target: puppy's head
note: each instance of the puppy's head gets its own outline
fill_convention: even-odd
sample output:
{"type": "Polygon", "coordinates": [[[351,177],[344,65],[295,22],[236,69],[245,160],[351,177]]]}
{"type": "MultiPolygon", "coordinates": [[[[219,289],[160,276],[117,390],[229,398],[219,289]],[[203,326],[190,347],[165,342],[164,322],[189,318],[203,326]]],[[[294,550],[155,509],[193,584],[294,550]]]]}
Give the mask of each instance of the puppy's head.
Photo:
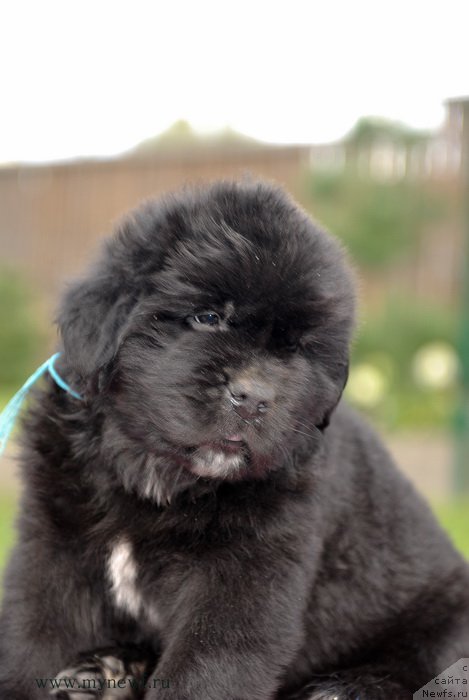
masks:
{"type": "Polygon", "coordinates": [[[280,189],[261,183],[220,183],[203,189],[187,191],[161,201],[147,203],[123,221],[90,275],[67,292],[59,317],[66,361],[87,401],[99,406],[112,430],[107,437],[123,449],[144,455],[146,465],[153,457],[192,476],[232,480],[261,477],[282,464],[299,446],[318,438],[339,399],[347,377],[348,349],[353,320],[354,295],[351,278],[338,243],[317,227],[280,189]]]}

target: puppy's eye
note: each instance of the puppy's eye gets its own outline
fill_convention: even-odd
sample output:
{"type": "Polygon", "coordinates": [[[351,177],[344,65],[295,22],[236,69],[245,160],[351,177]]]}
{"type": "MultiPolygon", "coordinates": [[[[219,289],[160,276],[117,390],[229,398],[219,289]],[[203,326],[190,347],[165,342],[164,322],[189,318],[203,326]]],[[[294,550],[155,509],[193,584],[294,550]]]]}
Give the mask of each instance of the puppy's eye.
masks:
{"type": "Polygon", "coordinates": [[[299,348],[299,343],[298,341],[290,340],[292,341],[288,341],[285,345],[284,348],[288,353],[292,353],[296,352],[299,348]]]}
{"type": "Polygon", "coordinates": [[[292,354],[296,352],[300,349],[300,339],[299,335],[295,333],[291,333],[289,329],[285,327],[278,327],[274,332],[274,340],[279,350],[284,351],[282,352],[292,354]]]}
{"type": "Polygon", "coordinates": [[[208,330],[210,329],[214,329],[221,324],[222,320],[221,316],[217,313],[213,311],[204,311],[197,314],[187,317],[186,321],[194,328],[204,329],[208,330]]]}
{"type": "Polygon", "coordinates": [[[196,323],[212,326],[218,325],[220,321],[220,318],[218,314],[214,312],[208,312],[204,313],[193,316],[196,323]]]}

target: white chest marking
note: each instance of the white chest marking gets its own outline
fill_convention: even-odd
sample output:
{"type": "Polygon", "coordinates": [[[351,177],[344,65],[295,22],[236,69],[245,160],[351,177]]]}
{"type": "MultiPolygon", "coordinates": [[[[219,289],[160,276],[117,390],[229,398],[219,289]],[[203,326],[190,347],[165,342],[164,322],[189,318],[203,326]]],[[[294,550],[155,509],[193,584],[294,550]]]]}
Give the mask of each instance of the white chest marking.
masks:
{"type": "Polygon", "coordinates": [[[108,561],[107,570],[114,602],[117,607],[136,618],[145,617],[153,624],[157,626],[159,622],[159,615],[154,605],[145,603],[138,587],[138,571],[131,544],[127,539],[119,539],[112,547],[108,561]]]}

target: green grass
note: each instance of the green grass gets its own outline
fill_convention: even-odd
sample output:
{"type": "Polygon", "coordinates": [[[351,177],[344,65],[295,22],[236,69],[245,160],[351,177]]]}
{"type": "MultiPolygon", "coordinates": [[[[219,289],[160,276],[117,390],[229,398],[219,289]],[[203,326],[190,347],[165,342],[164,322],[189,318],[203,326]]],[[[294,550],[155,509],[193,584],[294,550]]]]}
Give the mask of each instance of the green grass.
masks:
{"type": "Polygon", "coordinates": [[[12,397],[17,389],[10,390],[3,387],[0,387],[0,412],[5,407],[8,402],[12,397]]]}
{"type": "Polygon", "coordinates": [[[2,572],[6,564],[9,553],[14,542],[15,533],[14,532],[14,521],[17,503],[17,499],[11,495],[5,494],[0,494],[0,573],[2,572]]]}
{"type": "Polygon", "coordinates": [[[450,535],[457,548],[469,559],[469,497],[464,499],[459,499],[451,503],[440,505],[434,508],[436,514],[441,523],[450,535]]]}

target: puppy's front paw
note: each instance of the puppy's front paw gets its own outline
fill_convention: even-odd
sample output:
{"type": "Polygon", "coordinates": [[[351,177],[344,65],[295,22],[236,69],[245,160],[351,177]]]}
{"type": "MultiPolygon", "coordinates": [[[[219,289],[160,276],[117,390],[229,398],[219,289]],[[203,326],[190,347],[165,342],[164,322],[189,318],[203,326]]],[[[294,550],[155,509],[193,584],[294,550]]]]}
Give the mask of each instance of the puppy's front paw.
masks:
{"type": "Polygon", "coordinates": [[[54,680],[54,687],[49,694],[56,700],[95,700],[99,698],[103,700],[137,700],[143,697],[145,677],[154,660],[151,653],[137,648],[108,648],[82,655],[68,667],[60,672],[54,680]]]}
{"type": "MultiPolygon", "coordinates": [[[[348,700],[341,694],[336,693],[327,691],[320,691],[304,696],[304,700],[348,700]]],[[[359,700],[358,696],[356,700],[359,700]]]]}
{"type": "MultiPolygon", "coordinates": [[[[307,690],[306,690],[292,697],[291,700],[349,700],[350,696],[346,696],[340,690],[336,691],[328,689],[324,690],[319,689],[312,692],[307,690]]],[[[352,700],[360,700],[360,697],[358,695],[352,700]]]]}
{"type": "Polygon", "coordinates": [[[335,690],[327,689],[323,690],[319,689],[294,696],[291,700],[412,700],[412,695],[400,689],[395,691],[391,690],[389,695],[383,695],[381,691],[377,691],[369,688],[362,691],[352,690],[354,691],[344,691],[341,689],[335,690]]]}
{"type": "Polygon", "coordinates": [[[388,677],[375,675],[358,670],[359,671],[334,674],[329,678],[322,678],[309,683],[296,693],[287,696],[284,700],[412,700],[412,693],[388,677]]]}
{"type": "Polygon", "coordinates": [[[99,697],[104,698],[105,678],[102,662],[94,663],[90,660],[88,664],[84,663],[80,663],[62,670],[53,681],[54,687],[49,694],[56,700],[92,700],[99,697]]]}

